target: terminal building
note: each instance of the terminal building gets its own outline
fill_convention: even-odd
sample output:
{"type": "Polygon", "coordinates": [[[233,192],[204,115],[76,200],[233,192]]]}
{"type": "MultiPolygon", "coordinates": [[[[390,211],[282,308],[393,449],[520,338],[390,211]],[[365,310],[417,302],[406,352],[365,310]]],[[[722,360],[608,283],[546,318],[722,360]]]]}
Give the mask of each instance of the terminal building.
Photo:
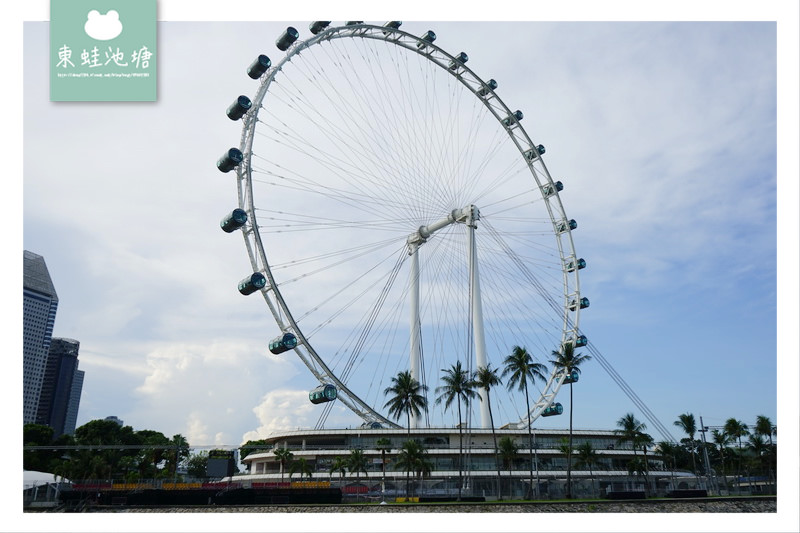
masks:
{"type": "MultiPolygon", "coordinates": [[[[362,427],[356,429],[279,431],[267,438],[263,447],[250,452],[243,460],[248,472],[228,479],[244,484],[284,483],[310,478],[298,470],[290,474],[289,464],[284,469],[273,451],[278,448],[288,448],[292,453],[292,464],[303,458],[311,472],[311,481],[324,481],[341,488],[345,494],[366,494],[374,497],[417,496],[473,496],[495,499],[498,495],[498,471],[496,465],[500,465],[500,497],[505,498],[521,498],[530,494],[531,488],[543,498],[557,498],[565,496],[568,460],[562,448],[569,435],[569,430],[534,429],[532,453],[527,429],[498,429],[494,432],[499,441],[505,437],[513,440],[515,452],[495,455],[492,429],[463,429],[463,446],[459,450],[459,428],[395,429],[362,427]],[[396,468],[403,444],[412,439],[424,448],[430,471],[421,477],[412,472],[407,476],[404,468],[396,468]],[[361,450],[366,459],[365,472],[342,471],[335,466],[338,457],[346,462],[353,449],[361,450]],[[459,457],[463,455],[463,467],[459,472],[459,457]]],[[[635,451],[612,430],[573,430],[573,448],[589,442],[595,453],[594,461],[588,462],[573,454],[571,473],[573,497],[580,497],[628,490],[645,491],[645,479],[649,490],[665,492],[674,488],[693,488],[697,482],[694,476],[684,472],[669,472],[662,458],[652,448],[647,451],[648,472],[636,474],[629,471],[629,462],[635,457],[644,457],[641,448],[635,451]]]]}

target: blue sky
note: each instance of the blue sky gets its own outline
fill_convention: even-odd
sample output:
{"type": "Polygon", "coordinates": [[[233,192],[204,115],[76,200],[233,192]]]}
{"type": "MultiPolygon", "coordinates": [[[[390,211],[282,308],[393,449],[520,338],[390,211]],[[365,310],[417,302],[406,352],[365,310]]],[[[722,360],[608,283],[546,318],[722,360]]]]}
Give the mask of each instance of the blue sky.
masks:
{"type": "MultiPolygon", "coordinates": [[[[779,96],[788,83],[778,26],[773,22],[754,22],[740,4],[742,22],[649,22],[486,23],[404,22],[403,30],[420,34],[434,28],[439,46],[453,53],[465,50],[477,75],[498,80],[503,101],[525,111],[526,123],[547,146],[547,169],[567,186],[561,196],[568,214],[579,221],[574,247],[590,266],[581,275],[581,290],[593,303],[581,317],[582,328],[602,354],[676,438],[683,437],[672,422],[687,411],[716,427],[732,416],[750,424],[761,414],[790,429],[797,419],[778,405],[779,398],[796,406],[797,348],[797,204],[780,199],[796,192],[797,110],[779,96]]],[[[248,264],[242,241],[219,232],[217,221],[235,200],[235,184],[212,167],[219,153],[238,143],[240,126],[224,118],[224,109],[237,94],[253,94],[255,87],[242,71],[252,58],[271,44],[287,23],[235,23],[166,22],[159,25],[159,94],[155,104],[56,104],[48,101],[47,24],[24,25],[21,185],[18,197],[21,247],[44,256],[60,298],[54,334],[81,341],[80,366],[86,373],[78,424],[114,414],[135,428],[185,434],[194,445],[236,445],[278,429],[314,426],[318,414],[307,400],[308,374],[297,359],[273,356],[265,350],[272,320],[263,301],[239,297],[234,288],[248,264]]],[[[575,393],[575,428],[611,429],[627,411],[648,422],[595,360],[587,365],[575,393]]],[[[334,409],[327,427],[358,425],[359,421],[343,409],[334,409]]],[[[717,18],[702,10],[656,20],[701,20],[717,18]]],[[[183,20],[170,2],[160,2],[160,20],[183,20]]],[[[536,428],[565,428],[566,417],[537,420],[536,428]]],[[[307,34],[305,18],[284,18],[307,34]]],[[[228,18],[213,10],[193,20],[228,18]]],[[[609,18],[649,20],[643,13],[609,18]]],[[[448,20],[446,13],[417,20],[448,20]]],[[[571,18],[555,12],[549,19],[571,18]]]]}

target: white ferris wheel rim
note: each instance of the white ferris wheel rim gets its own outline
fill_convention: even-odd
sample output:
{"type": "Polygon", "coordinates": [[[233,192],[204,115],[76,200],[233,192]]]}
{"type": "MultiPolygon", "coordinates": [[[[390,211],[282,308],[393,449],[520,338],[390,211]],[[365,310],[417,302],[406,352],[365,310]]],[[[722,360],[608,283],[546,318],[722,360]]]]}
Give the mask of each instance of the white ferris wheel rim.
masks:
{"type": "MultiPolygon", "coordinates": [[[[248,220],[243,233],[253,272],[262,272],[268,281],[261,292],[281,333],[292,332],[298,340],[295,352],[319,382],[336,384],[339,394],[338,399],[366,422],[375,422],[392,427],[400,427],[374,405],[364,400],[328,364],[315,348],[293,316],[291,305],[283,296],[280,282],[276,282],[260,232],[253,188],[253,148],[260,111],[278,74],[293,61],[298,62],[304,59],[303,53],[323,44],[346,39],[368,39],[411,52],[446,73],[466,87],[508,134],[508,140],[528,167],[548,213],[552,230],[551,235],[557,245],[563,286],[558,304],[561,326],[558,334],[560,340],[553,350],[577,338],[579,334],[580,305],[569,311],[570,303],[581,297],[577,268],[568,269],[567,264],[577,260],[571,231],[555,184],[536,148],[519,120],[504,124],[513,113],[486,82],[480,78],[457,57],[451,55],[429,41],[398,29],[367,24],[356,24],[328,28],[304,41],[298,41],[287,48],[285,56],[263,74],[251,109],[242,119],[244,123],[239,148],[245,159],[236,169],[239,207],[247,212],[248,220]],[[550,191],[542,192],[543,187],[551,187],[550,191]],[[559,224],[565,225],[559,232],[559,224]]],[[[531,410],[509,424],[510,427],[523,427],[537,419],[554,400],[566,376],[554,367],[531,405],[531,410]]]]}

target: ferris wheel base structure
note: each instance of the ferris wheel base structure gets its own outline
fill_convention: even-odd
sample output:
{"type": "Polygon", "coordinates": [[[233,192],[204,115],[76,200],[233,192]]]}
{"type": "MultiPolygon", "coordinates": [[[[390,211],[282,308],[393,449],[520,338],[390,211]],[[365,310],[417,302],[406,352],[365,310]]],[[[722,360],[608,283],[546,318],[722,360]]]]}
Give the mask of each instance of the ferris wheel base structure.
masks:
{"type": "MultiPolygon", "coordinates": [[[[469,373],[496,362],[510,351],[509,336],[541,357],[588,343],[579,328],[580,311],[590,304],[580,293],[579,274],[587,262],[576,255],[572,235],[578,224],[566,216],[560,197],[565,185],[553,179],[543,161],[544,146],[533,142],[522,125],[523,112],[509,108],[498,95],[496,80],[483,81],[469,66],[466,52],[451,55],[436,45],[432,29],[417,35],[402,30],[399,20],[377,25],[351,20],[339,26],[318,20],[309,24],[310,37],[304,40],[298,30],[289,26],[274,42],[284,56],[275,62],[262,52],[243,70],[258,86],[254,97],[237,96],[224,112],[230,120],[243,123],[239,146],[228,148],[216,162],[219,172],[236,174],[238,205],[219,222],[224,233],[242,233],[252,270],[237,285],[241,295],[262,294],[276,327],[268,344],[271,354],[297,354],[314,379],[308,400],[323,407],[318,426],[323,426],[333,400],[338,400],[368,424],[397,429],[401,426],[385,414],[383,391],[392,375],[409,368],[415,380],[435,393],[439,371],[464,358],[469,373]]],[[[505,426],[525,428],[540,416],[560,414],[562,407],[554,398],[569,376],[555,366],[535,390],[530,409],[505,426]]],[[[481,426],[489,428],[488,401],[481,390],[481,426]]],[[[513,404],[513,399],[495,398],[491,402],[513,404]]]]}

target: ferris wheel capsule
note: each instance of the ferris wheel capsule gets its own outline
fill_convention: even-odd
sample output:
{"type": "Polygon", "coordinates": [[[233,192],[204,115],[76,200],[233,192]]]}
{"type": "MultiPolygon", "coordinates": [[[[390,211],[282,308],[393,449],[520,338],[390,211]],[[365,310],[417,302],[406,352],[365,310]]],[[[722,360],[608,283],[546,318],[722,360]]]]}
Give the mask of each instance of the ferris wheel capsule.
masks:
{"type": "Polygon", "coordinates": [[[314,21],[309,24],[309,29],[312,34],[316,35],[326,29],[330,23],[330,21],[314,21]]]}
{"type": "Polygon", "coordinates": [[[477,96],[484,98],[490,94],[498,87],[497,82],[493,79],[491,79],[483,85],[477,92],[477,96]]]}
{"type": "Polygon", "coordinates": [[[552,404],[545,409],[543,411],[541,416],[546,417],[559,415],[563,414],[563,407],[561,403],[557,402],[552,404]]]}
{"type": "Polygon", "coordinates": [[[433,43],[436,39],[436,34],[432,30],[428,30],[424,35],[420,37],[420,42],[417,43],[417,48],[421,50],[427,47],[427,43],[433,43]]]}
{"type": "Polygon", "coordinates": [[[256,272],[240,281],[237,288],[242,295],[249,295],[265,287],[266,285],[266,278],[263,274],[256,272]]]}
{"type": "Polygon", "coordinates": [[[562,181],[557,181],[552,184],[548,183],[542,186],[542,192],[545,197],[550,197],[563,190],[564,187],[562,181]]]}
{"type": "Polygon", "coordinates": [[[237,229],[242,228],[247,221],[247,214],[242,208],[237,208],[223,218],[220,222],[220,226],[223,231],[227,233],[231,233],[237,229]]]}
{"type": "Polygon", "coordinates": [[[242,153],[239,149],[234,147],[225,152],[217,162],[217,168],[222,172],[226,173],[232,170],[237,166],[243,162],[244,158],[242,153]]]}
{"type": "Polygon", "coordinates": [[[296,347],[298,342],[295,335],[287,332],[271,340],[269,344],[269,348],[270,352],[276,355],[283,353],[296,347]]]}
{"type": "Polygon", "coordinates": [[[464,52],[460,52],[454,59],[450,61],[448,69],[455,70],[461,66],[463,66],[468,60],[468,55],[464,52]]]}
{"type": "Polygon", "coordinates": [[[269,69],[271,65],[271,61],[269,57],[265,55],[261,54],[250,64],[247,70],[248,76],[252,79],[258,79],[269,69]]]}
{"type": "Polygon", "coordinates": [[[282,51],[286,51],[299,37],[299,32],[295,28],[290,26],[282,33],[276,41],[276,45],[278,49],[282,51]]]}
{"type": "Polygon", "coordinates": [[[252,106],[251,100],[247,96],[241,95],[226,109],[226,115],[232,120],[238,120],[242,118],[252,106]]]}

